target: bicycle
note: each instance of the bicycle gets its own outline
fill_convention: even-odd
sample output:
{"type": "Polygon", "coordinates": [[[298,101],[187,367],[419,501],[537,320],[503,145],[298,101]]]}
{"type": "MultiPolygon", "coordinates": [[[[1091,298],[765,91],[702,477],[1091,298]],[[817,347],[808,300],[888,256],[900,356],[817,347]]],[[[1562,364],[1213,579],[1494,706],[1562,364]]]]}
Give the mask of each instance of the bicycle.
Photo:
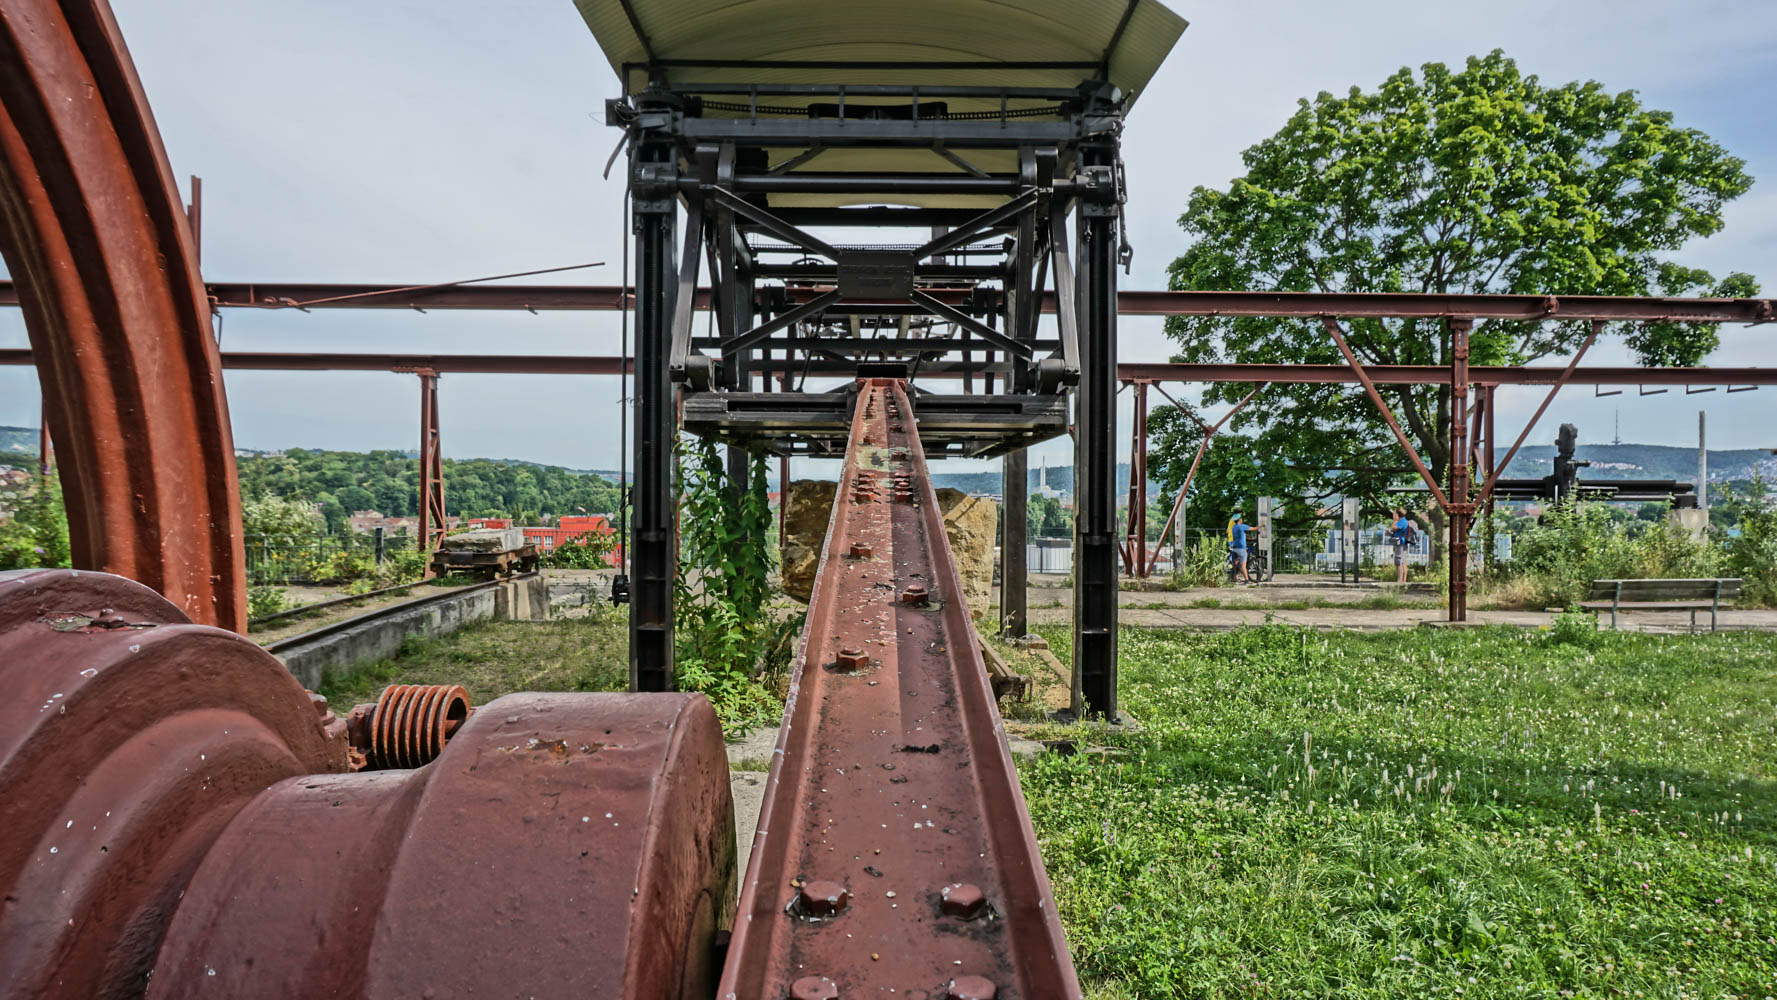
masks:
{"type": "MultiPolygon", "coordinates": [[[[1261,550],[1253,549],[1248,551],[1247,564],[1247,576],[1254,583],[1270,581],[1274,574],[1269,562],[1269,558],[1261,550]]],[[[1230,587],[1239,580],[1239,566],[1231,547],[1227,557],[1227,580],[1230,587]]]]}

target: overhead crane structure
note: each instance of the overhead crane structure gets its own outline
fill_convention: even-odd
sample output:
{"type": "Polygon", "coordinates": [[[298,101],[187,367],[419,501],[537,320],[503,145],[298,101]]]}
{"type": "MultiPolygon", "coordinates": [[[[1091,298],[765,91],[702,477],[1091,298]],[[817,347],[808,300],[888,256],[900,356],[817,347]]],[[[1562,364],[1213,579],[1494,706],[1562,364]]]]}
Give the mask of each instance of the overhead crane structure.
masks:
{"type": "MultiPolygon", "coordinates": [[[[1116,315],[1269,315],[1319,318],[1341,343],[1336,317],[1441,317],[1456,337],[1475,319],[1768,322],[1770,301],[1118,291],[1125,189],[1118,145],[1126,114],[1185,26],[1152,0],[932,0],[840,6],[811,0],[578,0],[622,87],[606,119],[624,130],[636,281],[617,286],[203,284],[198,271],[196,213],[186,214],[120,33],[104,0],[0,0],[0,252],[19,287],[0,285],[0,303],[23,310],[32,349],[0,353],[0,363],[37,365],[69,509],[77,571],[0,572],[0,886],[0,997],[527,995],[825,1000],[883,995],[964,1000],[1078,997],[1079,988],[1008,755],[926,466],[928,455],[1004,456],[1008,484],[1024,482],[1024,447],[1072,431],[1077,455],[1075,698],[1085,714],[1116,717],[1114,397],[1122,379],[1364,383],[1498,383],[1771,382],[1762,370],[1482,369],[1343,366],[1118,365],[1116,315]],[[436,375],[445,372],[633,373],[637,386],[632,691],[607,695],[511,695],[472,712],[460,687],[395,688],[339,719],[265,652],[240,638],[246,597],[224,369],[401,370],[421,375],[425,462],[436,472],[436,375]],[[703,698],[673,693],[671,448],[682,427],[744,449],[845,459],[748,871],[738,879],[720,725],[703,698]],[[211,312],[231,308],[634,309],[635,358],[222,353],[211,334],[211,312]]],[[[1023,490],[1009,489],[1008,538],[1022,537],[1023,490]]],[[[1011,545],[1005,575],[1023,577],[1011,545]]]]}
{"type": "Polygon", "coordinates": [[[1069,432],[1069,394],[1076,447],[1075,665],[1084,710],[1114,716],[1116,641],[1115,395],[1117,271],[1129,252],[1123,237],[1124,172],[1119,144],[1125,116],[1184,28],[1184,22],[1153,0],[1080,4],[1059,2],[862,5],[816,13],[801,4],[661,6],[584,1],[579,6],[622,83],[625,94],[606,103],[605,120],[626,130],[634,237],[637,424],[631,553],[631,682],[642,691],[672,687],[673,508],[669,468],[681,405],[686,430],[732,443],[730,468],[744,476],[746,448],[834,457],[843,454],[854,392],[838,408],[820,393],[770,392],[773,359],[828,362],[826,375],[912,375],[945,365],[982,393],[921,394],[919,411],[951,416],[921,429],[929,454],[991,458],[1069,432]],[[699,276],[707,265],[714,338],[694,334],[699,276]],[[1059,335],[1045,343],[1038,332],[1042,304],[1052,290],[1059,335]]]}

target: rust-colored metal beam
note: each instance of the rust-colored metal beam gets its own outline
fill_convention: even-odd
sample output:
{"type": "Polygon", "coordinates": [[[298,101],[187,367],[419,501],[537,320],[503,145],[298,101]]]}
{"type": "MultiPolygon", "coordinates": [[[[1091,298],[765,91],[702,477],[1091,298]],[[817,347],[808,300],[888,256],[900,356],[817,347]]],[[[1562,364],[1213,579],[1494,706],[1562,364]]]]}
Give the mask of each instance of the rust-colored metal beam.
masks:
{"type": "MultiPolygon", "coordinates": [[[[1472,381],[1497,385],[1552,385],[1559,383],[1606,385],[1777,385],[1777,367],[1645,367],[1623,366],[1577,368],[1568,376],[1569,366],[1473,366],[1469,370],[1472,381]]],[[[1187,382],[1267,382],[1285,384],[1361,382],[1348,365],[1311,365],[1247,363],[1123,363],[1118,366],[1119,378],[1187,382]]],[[[1373,384],[1449,384],[1451,376],[1447,365],[1384,365],[1364,364],[1363,373],[1373,384]]]]}
{"type": "Polygon", "coordinates": [[[1603,324],[1595,321],[1588,336],[1568,364],[1550,386],[1548,393],[1529,419],[1497,468],[1491,469],[1479,492],[1478,504],[1488,505],[1503,468],[1507,467],[1562,387],[1572,381],[1581,360],[1602,331],[1603,324]]]}
{"type": "Polygon", "coordinates": [[[418,456],[419,470],[419,520],[417,540],[421,551],[427,555],[425,576],[432,576],[431,557],[447,533],[447,518],[445,505],[438,404],[438,374],[434,371],[419,372],[420,387],[420,448],[418,456]]]}
{"type": "Polygon", "coordinates": [[[245,577],[231,434],[207,300],[199,279],[194,239],[147,103],[114,19],[104,0],[0,0],[0,257],[19,285],[6,285],[7,301],[22,306],[58,457],[75,566],[123,574],[157,589],[195,621],[240,629],[246,624],[245,577]]]}
{"type": "Polygon", "coordinates": [[[1450,555],[1448,571],[1448,619],[1453,622],[1467,621],[1467,613],[1469,533],[1474,507],[1469,498],[1471,471],[1468,434],[1470,375],[1468,361],[1470,352],[1469,341],[1473,322],[1464,318],[1444,321],[1449,335],[1451,369],[1448,449],[1450,456],[1448,513],[1450,528],[1450,555]]]}
{"type": "MultiPolygon", "coordinates": [[[[618,375],[624,361],[617,356],[537,355],[417,354],[338,352],[222,352],[224,370],[363,371],[570,375],[618,375]]],[[[1777,385],[1777,367],[1648,368],[1625,366],[1573,368],[1564,366],[1476,367],[1469,368],[1472,381],[1494,385],[1777,385]]],[[[1119,363],[1118,378],[1125,381],[1175,382],[1358,383],[1348,365],[1142,363],[1119,363]]],[[[1374,384],[1449,384],[1448,366],[1365,365],[1363,370],[1374,384]]],[[[797,376],[805,370],[802,361],[754,361],[750,371],[797,376]]],[[[31,349],[0,349],[0,366],[34,364],[31,349]]],[[[957,371],[922,367],[921,379],[961,377],[957,371]]]]}
{"type": "Polygon", "coordinates": [[[1154,546],[1153,555],[1144,572],[1144,576],[1151,575],[1163,547],[1184,504],[1188,489],[1214,435],[1225,423],[1247,405],[1267,383],[1259,383],[1212,425],[1205,425],[1194,415],[1174,401],[1174,405],[1198,423],[1203,430],[1202,440],[1159,537],[1154,546]]]}
{"type": "Polygon", "coordinates": [[[1440,506],[1448,510],[1450,501],[1399,424],[1391,409],[1382,398],[1371,379],[1367,375],[1363,366],[1349,346],[1337,322],[1327,317],[1321,317],[1322,324],[1347,362],[1353,374],[1364,389],[1440,506]]]}
{"type": "MultiPolygon", "coordinates": [[[[1763,323],[1777,320],[1777,308],[1772,299],[1699,299],[1670,297],[1228,291],[1120,290],[1117,297],[1119,315],[1266,317],[1434,318],[1463,317],[1479,320],[1601,320],[1611,322],[1680,322],[1763,323]]],[[[217,307],[336,309],[445,309],[559,311],[618,310],[624,306],[624,287],[609,285],[464,285],[418,286],[362,283],[212,282],[205,287],[217,307]]],[[[0,281],[0,306],[20,304],[11,284],[0,281]]],[[[708,308],[708,288],[698,288],[697,309],[708,308]]],[[[1053,314],[1056,300],[1052,293],[1044,296],[1042,310],[1053,314]]],[[[952,305],[957,296],[933,293],[952,305]]]]}
{"type": "Polygon", "coordinates": [[[1151,383],[1145,380],[1136,380],[1132,383],[1134,391],[1134,415],[1132,431],[1131,475],[1123,555],[1126,574],[1146,578],[1148,548],[1145,537],[1147,493],[1148,393],[1151,383]]]}
{"type": "Polygon", "coordinates": [[[1762,323],[1777,320],[1777,307],[1771,299],[1718,299],[1620,296],[1282,292],[1248,291],[1121,291],[1117,299],[1120,315],[1226,316],[1230,317],[1461,318],[1535,321],[1598,320],[1613,322],[1697,322],[1762,323]]]}
{"type": "Polygon", "coordinates": [[[967,995],[1013,1000],[1079,997],[1080,991],[1012,765],[915,426],[915,413],[901,382],[861,381],[850,441],[747,873],[719,996],[756,998],[967,995]]]}

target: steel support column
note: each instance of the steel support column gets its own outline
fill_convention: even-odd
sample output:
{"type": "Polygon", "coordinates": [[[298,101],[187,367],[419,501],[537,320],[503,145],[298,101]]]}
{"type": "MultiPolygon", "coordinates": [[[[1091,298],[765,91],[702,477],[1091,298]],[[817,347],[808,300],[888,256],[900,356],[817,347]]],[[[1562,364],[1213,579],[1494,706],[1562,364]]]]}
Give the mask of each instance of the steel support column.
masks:
{"type": "Polygon", "coordinates": [[[47,410],[45,406],[40,417],[40,433],[38,467],[39,477],[46,479],[50,472],[52,465],[52,445],[47,410]]]}
{"type": "Polygon", "coordinates": [[[1028,522],[1028,449],[1019,448],[1007,453],[1002,460],[1002,493],[1004,505],[1002,520],[1000,614],[1002,636],[1020,637],[1028,633],[1028,568],[1027,564],[1028,522]]]}
{"type": "Polygon", "coordinates": [[[419,495],[418,500],[419,520],[418,545],[420,551],[428,555],[426,575],[431,576],[429,555],[437,549],[447,531],[438,406],[438,374],[423,370],[420,375],[419,495]]]}
{"type": "MultiPolygon", "coordinates": [[[[1495,479],[1495,423],[1496,403],[1495,398],[1497,385],[1489,384],[1483,387],[1484,409],[1482,482],[1489,482],[1495,479]]],[[[1484,508],[1484,563],[1491,570],[1496,567],[1495,505],[1490,494],[1480,498],[1480,503],[1484,508]]]]}
{"type": "Polygon", "coordinates": [[[677,434],[677,413],[670,373],[670,353],[675,302],[673,258],[677,201],[674,182],[675,154],[670,144],[647,139],[638,143],[632,155],[632,176],[636,274],[636,375],[637,415],[634,446],[636,478],[632,493],[634,526],[630,628],[630,690],[635,691],[670,691],[674,686],[673,585],[676,568],[676,510],[672,490],[672,463],[677,434]]]}
{"type": "Polygon", "coordinates": [[[1460,319],[1446,321],[1450,337],[1450,487],[1447,508],[1450,538],[1449,593],[1449,621],[1466,622],[1468,578],[1469,535],[1474,508],[1470,501],[1470,454],[1468,421],[1469,381],[1468,362],[1471,321],[1460,319]]]}
{"type": "Polygon", "coordinates": [[[1148,549],[1145,537],[1147,496],[1146,479],[1146,453],[1148,445],[1148,381],[1136,380],[1133,384],[1134,415],[1132,423],[1132,451],[1126,537],[1125,569],[1130,575],[1143,578],[1147,576],[1148,549]]]}
{"type": "MultiPolygon", "coordinates": [[[[1076,290],[1079,319],[1080,380],[1076,395],[1075,466],[1075,609],[1073,663],[1074,710],[1079,717],[1100,716],[1115,722],[1117,711],[1118,548],[1116,541],[1115,446],[1117,372],[1116,328],[1117,204],[1110,198],[1081,202],[1079,213],[1076,290]]],[[[1113,151],[1100,148],[1086,151],[1087,171],[1110,172],[1113,151]]]]}

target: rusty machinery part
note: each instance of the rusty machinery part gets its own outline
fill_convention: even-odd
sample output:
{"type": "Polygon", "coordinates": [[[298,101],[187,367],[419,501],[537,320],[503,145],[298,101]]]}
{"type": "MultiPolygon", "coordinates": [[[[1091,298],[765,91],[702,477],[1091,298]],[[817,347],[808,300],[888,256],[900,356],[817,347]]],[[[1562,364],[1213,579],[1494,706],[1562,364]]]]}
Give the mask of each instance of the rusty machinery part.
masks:
{"type": "Polygon", "coordinates": [[[864,380],[854,410],[851,442],[811,600],[810,610],[718,997],[726,998],[847,997],[884,994],[1000,998],[1079,997],[1079,987],[1000,727],[989,680],[963,602],[944,598],[962,592],[904,387],[895,380],[864,380]],[[871,487],[884,477],[860,464],[865,451],[918,498],[914,503],[893,503],[871,487]],[[851,558],[854,544],[869,546],[872,559],[851,558]],[[902,599],[916,587],[923,604],[902,599]],[[860,448],[865,435],[882,445],[860,448]]]}
{"type": "Polygon", "coordinates": [[[733,818],[720,723],[702,695],[513,695],[470,715],[433,762],[419,769],[348,773],[346,729],[272,657],[235,633],[189,623],[177,608],[139,584],[105,574],[59,570],[0,573],[0,796],[0,998],[355,996],[365,998],[521,995],[708,998],[716,975],[713,943],[735,910],[733,818]]]}
{"type": "Polygon", "coordinates": [[[708,998],[717,972],[711,940],[732,920],[735,876],[732,810],[720,723],[702,695],[520,695],[498,698],[474,714],[432,763],[421,769],[296,778],[276,785],[244,808],[207,853],[170,925],[147,994],[149,998],[348,996],[371,998],[481,996],[708,998]]]}
{"type": "Polygon", "coordinates": [[[75,563],[142,581],[163,594],[193,621],[244,631],[246,613],[244,562],[232,441],[218,353],[191,232],[148,104],[105,0],[0,0],[0,201],[0,256],[16,281],[58,459],[75,563]]]}
{"type": "Polygon", "coordinates": [[[0,919],[0,998],[140,996],[168,918],[208,847],[239,809],[270,786],[292,776],[347,770],[344,731],[276,660],[239,635],[190,622],[177,608],[144,586],[108,574],[52,570],[0,572],[0,737],[0,880],[5,900],[0,919]]]}
{"type": "Polygon", "coordinates": [[[450,738],[471,714],[469,694],[459,685],[392,685],[384,689],[375,704],[356,706],[348,717],[354,747],[363,751],[367,769],[417,768],[437,758],[450,738]]]}

